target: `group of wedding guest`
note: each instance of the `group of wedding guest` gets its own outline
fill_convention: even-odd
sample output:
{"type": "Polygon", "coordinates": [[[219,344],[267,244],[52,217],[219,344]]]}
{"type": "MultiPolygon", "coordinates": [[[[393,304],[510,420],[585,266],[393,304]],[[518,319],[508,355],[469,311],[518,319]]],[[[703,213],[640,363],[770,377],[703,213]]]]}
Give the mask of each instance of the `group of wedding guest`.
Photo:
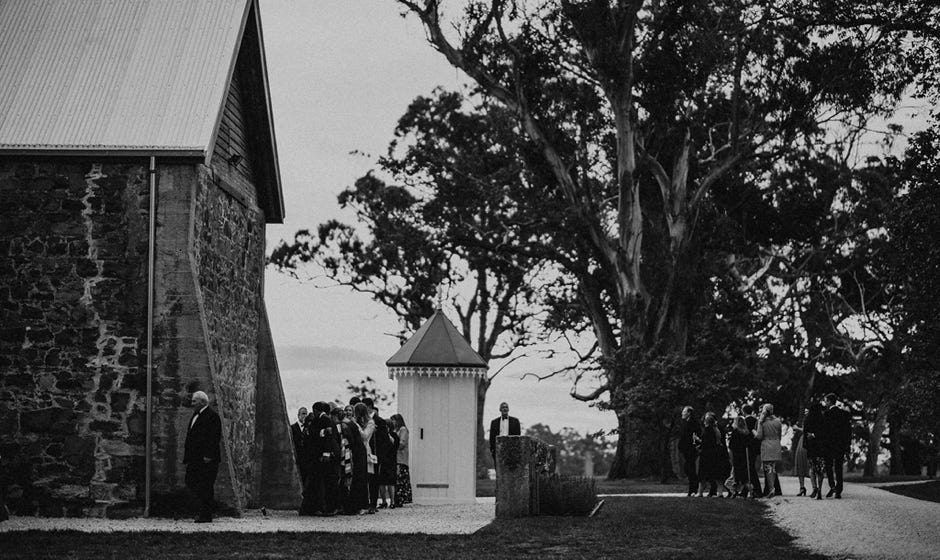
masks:
{"type": "MultiPolygon", "coordinates": [[[[684,470],[689,482],[687,496],[719,496],[719,487],[724,487],[726,497],[774,497],[782,494],[777,472],[782,456],[783,423],[774,413],[773,404],[762,405],[759,416],[754,416],[754,408],[749,405],[742,406],[739,414],[732,418],[727,433],[723,433],[714,412],[707,412],[699,423],[691,406],[683,408],[678,449],[684,460],[684,470]]],[[[843,463],[851,442],[851,427],[849,414],[838,405],[835,394],[828,394],[822,403],[814,403],[804,411],[803,423],[794,426],[794,469],[800,484],[799,496],[806,495],[805,478],[809,477],[813,488],[812,498],[822,499],[824,477],[828,478],[829,490],[825,497],[841,498],[843,487],[843,463]]]]}
{"type": "Polygon", "coordinates": [[[302,502],[298,513],[305,516],[320,516],[372,514],[383,508],[395,509],[412,502],[411,484],[408,466],[408,429],[402,416],[396,413],[387,419],[381,417],[372,399],[353,397],[347,406],[340,408],[325,402],[315,402],[309,413],[305,407],[298,410],[298,422],[290,426],[303,489],[302,502]]]}

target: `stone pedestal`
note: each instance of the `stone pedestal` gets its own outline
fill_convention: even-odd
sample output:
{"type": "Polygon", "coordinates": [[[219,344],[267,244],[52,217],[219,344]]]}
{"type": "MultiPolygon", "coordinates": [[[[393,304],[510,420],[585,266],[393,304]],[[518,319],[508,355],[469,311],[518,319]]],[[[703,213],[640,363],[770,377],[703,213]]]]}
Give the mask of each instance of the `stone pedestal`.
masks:
{"type": "Polygon", "coordinates": [[[551,476],[555,470],[557,452],[556,448],[537,439],[526,436],[501,436],[497,438],[496,453],[496,518],[521,517],[539,515],[540,511],[539,498],[539,479],[551,476]]]}

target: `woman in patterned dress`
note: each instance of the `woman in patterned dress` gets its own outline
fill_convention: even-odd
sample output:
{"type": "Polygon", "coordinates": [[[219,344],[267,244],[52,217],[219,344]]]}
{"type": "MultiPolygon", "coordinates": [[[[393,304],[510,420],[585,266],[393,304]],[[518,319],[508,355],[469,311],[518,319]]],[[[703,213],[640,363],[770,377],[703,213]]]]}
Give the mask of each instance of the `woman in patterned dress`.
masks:
{"type": "MultiPolygon", "coordinates": [[[[798,421],[793,427],[793,447],[794,451],[793,455],[794,469],[794,473],[798,478],[800,490],[797,496],[806,496],[806,490],[804,479],[809,476],[815,492],[816,488],[816,481],[811,477],[807,452],[805,446],[805,442],[803,425],[798,421]]],[[[803,414],[803,423],[808,413],[808,409],[804,409],[803,414]]]]}
{"type": "Polygon", "coordinates": [[[803,425],[803,446],[806,452],[809,465],[813,491],[811,498],[822,499],[823,479],[825,475],[825,462],[823,445],[821,440],[823,427],[823,417],[822,408],[819,403],[811,403],[803,425]]]}
{"type": "Polygon", "coordinates": [[[408,452],[409,431],[401,414],[391,415],[392,429],[396,431],[400,441],[396,457],[398,474],[395,492],[395,507],[402,507],[403,505],[412,503],[412,493],[409,468],[409,450],[408,452]]]}

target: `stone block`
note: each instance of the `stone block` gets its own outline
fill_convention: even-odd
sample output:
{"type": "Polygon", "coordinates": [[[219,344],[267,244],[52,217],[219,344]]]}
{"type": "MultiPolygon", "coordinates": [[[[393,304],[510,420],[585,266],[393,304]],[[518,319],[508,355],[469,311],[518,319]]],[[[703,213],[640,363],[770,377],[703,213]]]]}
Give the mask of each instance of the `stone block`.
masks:
{"type": "Polygon", "coordinates": [[[69,456],[86,456],[91,457],[95,450],[95,437],[86,437],[72,436],[66,438],[64,441],[64,455],[69,456]]]}
{"type": "Polygon", "coordinates": [[[117,487],[117,484],[104,482],[91,482],[89,486],[90,496],[93,499],[97,501],[111,502],[115,501],[114,491],[117,487]]]}
{"type": "Polygon", "coordinates": [[[25,411],[21,412],[20,417],[21,428],[23,432],[44,433],[64,433],[74,432],[75,426],[74,424],[75,416],[72,410],[58,407],[43,408],[45,409],[25,411]]]}
{"type": "Polygon", "coordinates": [[[0,434],[4,434],[11,435],[19,432],[19,414],[11,405],[3,403],[5,404],[0,404],[0,434]]]}
{"type": "Polygon", "coordinates": [[[112,413],[123,413],[127,411],[131,396],[129,392],[125,391],[118,391],[111,394],[111,407],[112,413]]]}
{"type": "Polygon", "coordinates": [[[143,506],[136,502],[117,502],[107,504],[105,516],[110,519],[129,519],[144,516],[144,510],[143,506]]]}
{"type": "Polygon", "coordinates": [[[142,452],[142,450],[137,451],[123,440],[110,440],[104,439],[99,442],[100,451],[112,456],[131,456],[142,452]]]}
{"type": "Polygon", "coordinates": [[[90,491],[89,486],[72,484],[64,484],[60,486],[50,488],[50,496],[56,498],[64,500],[69,500],[87,498],[90,496],[90,491]]]}
{"type": "Polygon", "coordinates": [[[122,431],[122,427],[119,422],[111,420],[95,420],[89,423],[89,430],[100,433],[105,436],[110,436],[122,431]]]}

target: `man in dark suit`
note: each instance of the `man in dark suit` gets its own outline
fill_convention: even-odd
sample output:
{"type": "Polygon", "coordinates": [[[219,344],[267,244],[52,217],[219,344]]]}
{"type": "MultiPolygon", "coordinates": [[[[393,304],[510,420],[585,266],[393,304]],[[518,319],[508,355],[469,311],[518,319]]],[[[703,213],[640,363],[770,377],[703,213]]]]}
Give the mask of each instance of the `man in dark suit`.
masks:
{"type": "Polygon", "coordinates": [[[697,461],[698,451],[696,446],[696,442],[701,432],[701,428],[694,417],[694,411],[691,406],[687,406],[682,409],[681,415],[678,445],[678,449],[683,458],[683,468],[688,480],[688,497],[697,494],[699,483],[697,471],[697,461]]]}
{"type": "Polygon", "coordinates": [[[508,403],[504,402],[499,406],[500,416],[491,421],[489,433],[489,447],[495,464],[496,441],[498,436],[516,436],[521,435],[521,431],[520,424],[518,419],[509,415],[509,407],[508,403]]]}
{"type": "Polygon", "coordinates": [[[305,419],[305,434],[304,451],[306,468],[310,469],[304,488],[304,497],[300,513],[307,515],[333,515],[337,507],[336,494],[336,462],[339,457],[339,447],[336,440],[335,427],[329,415],[329,405],[323,401],[313,404],[311,416],[305,419]]]}
{"type": "Polygon", "coordinates": [[[825,455],[825,465],[828,482],[830,489],[826,496],[840,499],[843,489],[843,467],[845,456],[849,451],[852,437],[851,419],[849,413],[838,406],[836,395],[830,392],[824,399],[826,411],[824,415],[823,436],[825,455]]]}
{"type": "Polygon", "coordinates": [[[308,413],[307,407],[300,407],[297,414],[298,422],[291,424],[291,436],[295,454],[296,463],[297,465],[302,487],[306,479],[306,473],[301,461],[303,442],[303,432],[304,420],[308,413]]]}
{"type": "Polygon", "coordinates": [[[201,391],[195,391],[192,396],[192,407],[195,411],[189,423],[185,444],[183,462],[186,466],[186,485],[195,495],[199,505],[199,511],[195,523],[211,523],[214,500],[214,486],[221,457],[220,447],[222,432],[221,422],[217,413],[208,406],[209,400],[207,394],[201,391]]]}

